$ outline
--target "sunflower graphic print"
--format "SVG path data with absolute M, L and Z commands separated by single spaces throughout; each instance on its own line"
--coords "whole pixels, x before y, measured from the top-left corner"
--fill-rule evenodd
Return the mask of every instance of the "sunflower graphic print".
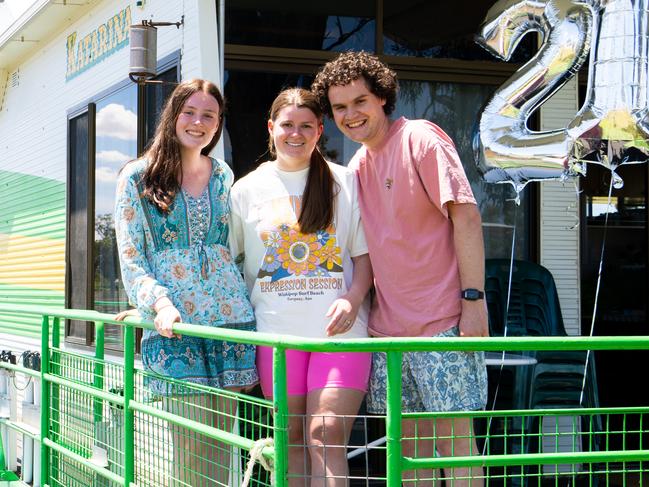
M 308 234 L 302 233 L 297 222 L 278 222 L 276 227 L 269 230 L 262 231 L 260 236 L 265 248 L 265 252 L 257 278 L 270 277 L 272 282 L 291 277 L 327 277 L 336 276 L 340 278 L 343 272 L 341 250 L 337 242 L 334 224 L 330 225 L 326 230 Z M 271 209 L 276 209 L 284 205 L 289 205 L 294 215 L 299 215 L 301 200 L 300 196 L 288 196 L 270 202 Z

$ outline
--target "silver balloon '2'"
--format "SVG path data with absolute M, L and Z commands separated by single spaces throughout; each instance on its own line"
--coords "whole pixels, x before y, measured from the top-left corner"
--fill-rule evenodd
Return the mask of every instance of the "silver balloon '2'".
M 533 30 L 542 35 L 542 44 L 537 54 L 500 87 L 482 111 L 474 144 L 477 164 L 486 181 L 513 184 L 518 192 L 529 181 L 556 179 L 585 172 L 585 163 L 599 163 L 613 170 L 620 164 L 646 161 L 649 155 L 647 108 L 649 0 L 549 0 L 541 1 L 501 0 L 490 9 L 476 39 L 478 43 L 497 56 L 508 59 L 523 36 Z M 527 126 L 529 115 L 575 75 L 591 53 L 586 103 L 567 127 L 549 131 L 532 131 Z

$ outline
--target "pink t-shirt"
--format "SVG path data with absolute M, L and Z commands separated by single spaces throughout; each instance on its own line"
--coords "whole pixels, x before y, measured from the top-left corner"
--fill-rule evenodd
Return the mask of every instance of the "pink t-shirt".
M 359 183 L 359 202 L 375 279 L 376 297 L 369 317 L 369 332 L 376 336 L 431 336 L 442 332 L 458 324 L 461 312 L 460 281 L 453 239 L 453 227 L 447 211 L 447 202 L 476 204 L 473 193 L 454 145 L 449 136 L 433 123 L 423 120 L 408 120 L 403 117 L 393 122 L 381 146 L 372 150 L 361 147 L 352 159 L 349 166 L 357 171 Z

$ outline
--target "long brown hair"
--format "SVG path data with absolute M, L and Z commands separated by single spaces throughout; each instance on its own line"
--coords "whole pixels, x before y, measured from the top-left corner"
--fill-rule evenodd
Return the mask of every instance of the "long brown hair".
M 313 233 L 319 230 L 324 230 L 332 224 L 334 213 L 334 199 L 336 195 L 337 186 L 333 175 L 317 145 L 311 154 L 309 171 L 305 188 L 302 197 L 301 209 L 298 221 L 301 233 Z M 323 116 L 319 103 L 313 93 L 301 88 L 290 88 L 282 90 L 272 103 L 269 116 L 273 123 L 277 118 L 280 110 L 288 106 L 295 106 L 299 108 L 308 108 L 316 117 L 321 125 Z M 276 157 L 272 134 L 269 138 L 269 150 L 272 156 Z
M 208 155 L 220 139 L 223 125 L 222 120 L 225 104 L 224 99 L 216 85 L 209 81 L 201 79 L 193 79 L 181 82 L 171 94 L 161 114 L 154 138 L 145 151 L 144 156 L 148 162 L 142 178 L 144 188 L 143 195 L 164 212 L 168 211 L 180 187 L 182 179 L 182 167 L 180 143 L 176 135 L 176 122 L 186 101 L 195 93 L 201 92 L 214 96 L 219 106 L 219 125 L 214 136 L 208 145 L 201 150 L 201 154 Z

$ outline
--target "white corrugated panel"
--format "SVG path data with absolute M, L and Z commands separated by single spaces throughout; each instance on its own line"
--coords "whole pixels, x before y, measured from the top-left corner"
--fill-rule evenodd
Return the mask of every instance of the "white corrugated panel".
M 541 264 L 550 270 L 556 282 L 564 321 L 567 332 L 572 335 L 580 335 L 580 320 L 579 229 L 577 225 L 579 221 L 579 197 L 575 187 L 575 181 L 562 182 L 558 181 L 546 181 L 541 184 L 540 233 Z M 577 81 L 576 76 L 541 107 L 541 130 L 547 130 L 566 126 L 574 117 L 578 108 L 578 100 Z

